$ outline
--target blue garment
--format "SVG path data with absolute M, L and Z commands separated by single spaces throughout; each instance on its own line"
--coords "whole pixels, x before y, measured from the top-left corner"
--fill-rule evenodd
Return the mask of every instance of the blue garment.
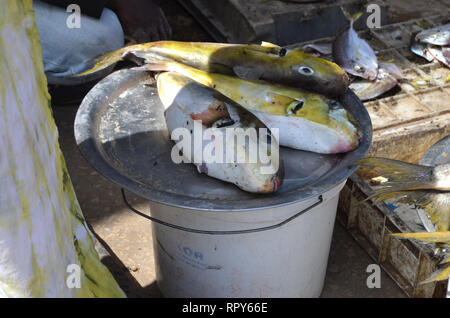
M 101 54 L 121 48 L 124 44 L 124 34 L 119 20 L 114 12 L 104 7 L 101 17 L 97 19 L 85 15 L 81 11 L 80 24 L 80 28 L 70 28 L 67 23 L 68 18 L 74 13 L 38 0 L 34 0 L 33 3 L 37 25 L 40 37 L 45 73 L 50 84 L 73 85 L 84 83 L 104 76 L 112 70 L 113 66 L 102 72 L 95 73 L 90 76 L 80 77 L 72 77 L 72 75 L 82 72 L 92 65 L 85 61 Z

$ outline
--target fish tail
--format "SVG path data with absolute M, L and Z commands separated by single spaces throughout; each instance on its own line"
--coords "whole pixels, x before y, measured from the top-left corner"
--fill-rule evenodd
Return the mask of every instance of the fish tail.
M 398 233 L 391 235 L 400 239 L 413 239 L 431 243 L 441 243 L 445 242 L 446 243 L 450 242 L 450 231 L 444 231 L 440 232 L 431 232 L 409 233 Z M 445 280 L 450 278 L 450 266 L 446 266 L 446 267 L 440 270 L 434 272 L 426 279 L 419 283 L 420 285 L 429 283 L 437 281 Z M 440 264 L 448 264 L 449 260 L 448 254 Z M 446 246 L 449 244 L 443 244 Z
M 386 194 L 392 192 L 398 192 L 422 189 L 435 189 L 435 182 L 432 176 L 433 168 L 431 167 L 412 164 L 396 160 L 384 158 L 370 157 L 355 161 L 355 164 L 370 167 L 376 167 L 375 171 L 381 176 L 387 178 L 388 181 L 381 183 L 381 185 L 377 186 L 375 190 L 378 194 Z
M 439 262 L 439 265 L 447 264 L 450 263 L 450 253 L 448 254 L 446 254 L 443 259 Z M 445 248 L 450 248 L 447 246 L 445 246 Z
M 429 232 L 407 233 L 396 233 L 391 235 L 395 237 L 396 237 L 400 239 L 411 239 L 418 240 L 431 243 L 437 243 L 450 242 L 450 231 L 439 231 L 435 232 Z
M 444 268 L 434 272 L 427 278 L 423 281 L 418 284 L 421 285 L 433 282 L 450 279 L 450 266 L 448 266 Z
M 82 76 L 86 75 L 102 70 L 119 61 L 122 60 L 124 55 L 129 51 L 145 48 L 149 48 L 157 45 L 161 42 L 153 42 L 155 43 L 138 44 L 127 46 L 117 50 L 109 52 L 93 58 L 86 60 L 85 63 L 89 63 L 94 64 L 92 67 L 81 73 L 74 75 L 77 76 Z
M 85 71 L 74 76 L 84 76 L 102 70 L 115 63 L 121 60 L 123 55 L 127 48 L 128 47 L 125 47 L 118 50 L 106 53 L 95 58 L 86 60 L 85 62 L 88 63 L 95 63 L 92 67 Z

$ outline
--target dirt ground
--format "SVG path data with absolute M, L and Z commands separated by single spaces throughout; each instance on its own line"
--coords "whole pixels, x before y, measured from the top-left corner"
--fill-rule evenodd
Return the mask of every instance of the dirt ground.
M 80 154 L 74 140 L 73 125 L 78 105 L 74 104 L 67 106 L 52 105 L 60 136 L 60 144 L 66 159 L 69 172 L 84 214 L 90 226 L 106 250 L 102 252 L 102 260 L 110 269 L 120 285 L 129 297 L 162 297 L 155 280 L 155 267 L 153 253 L 153 247 L 150 222 L 128 211 L 122 200 L 119 187 L 103 177 L 92 168 Z M 397 285 L 383 272 L 380 289 L 369 289 L 366 285 L 367 276 L 366 267 L 374 262 L 340 225 L 336 223 L 334 231 L 324 290 L 321 297 L 406 297 Z M 212 39 L 190 15 L 175 1 L 167 1 L 157 0 L 165 12 L 172 27 L 174 40 L 199 41 L 212 41 Z M 442 10 L 448 10 L 449 1 L 425 1 L 398 0 L 389 2 L 388 18 L 390 23 L 402 21 L 416 17 L 437 14 Z M 129 200 L 137 209 L 149 213 L 149 207 L 146 200 L 129 193 Z

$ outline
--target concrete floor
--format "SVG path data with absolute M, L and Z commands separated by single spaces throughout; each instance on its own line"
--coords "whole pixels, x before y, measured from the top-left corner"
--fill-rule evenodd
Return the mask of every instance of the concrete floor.
M 60 134 L 60 144 L 82 209 L 88 223 L 107 251 L 102 253 L 102 261 L 111 271 L 123 289 L 129 297 L 162 297 L 155 281 L 153 247 L 150 222 L 128 211 L 121 199 L 120 188 L 97 173 L 80 154 L 74 140 L 73 124 L 78 105 L 63 106 L 53 105 L 54 114 Z M 381 289 L 369 289 L 366 285 L 367 276 L 366 267 L 374 262 L 366 253 L 337 222 L 334 230 L 325 284 L 321 297 L 406 297 L 399 287 L 382 271 L 381 278 Z M 209 35 L 174 1 L 155 0 L 164 10 L 173 29 L 173 40 L 210 41 Z M 448 8 L 447 1 L 432 1 L 434 5 L 427 2 L 427 7 L 420 9 L 408 0 L 389 1 L 390 10 L 388 16 L 390 23 L 402 21 L 416 17 L 437 14 L 442 10 Z M 129 193 L 129 200 L 137 209 L 149 213 L 149 207 L 145 200 Z M 421 6 L 422 1 L 414 0 Z

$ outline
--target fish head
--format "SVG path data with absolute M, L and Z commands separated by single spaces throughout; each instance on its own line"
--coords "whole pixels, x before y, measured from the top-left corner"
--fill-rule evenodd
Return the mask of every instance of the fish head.
M 289 65 L 286 68 L 290 74 L 290 78 L 294 81 L 288 84 L 295 86 L 300 86 L 306 89 L 310 89 L 323 94 L 336 95 L 342 95 L 348 87 L 349 83 L 349 79 L 345 71 L 338 65 L 332 62 L 303 52 L 294 50 L 292 51 L 288 51 L 283 59 L 285 63 Z
M 302 118 L 313 124 L 314 132 L 310 134 L 315 141 L 323 145 L 321 150 L 316 152 L 327 153 L 341 153 L 350 151 L 357 148 L 361 140 L 361 134 L 356 125 L 351 115 L 343 106 L 340 102 L 315 94 L 309 94 L 303 99 L 297 99 L 288 105 L 286 111 L 286 115 L 296 118 Z

